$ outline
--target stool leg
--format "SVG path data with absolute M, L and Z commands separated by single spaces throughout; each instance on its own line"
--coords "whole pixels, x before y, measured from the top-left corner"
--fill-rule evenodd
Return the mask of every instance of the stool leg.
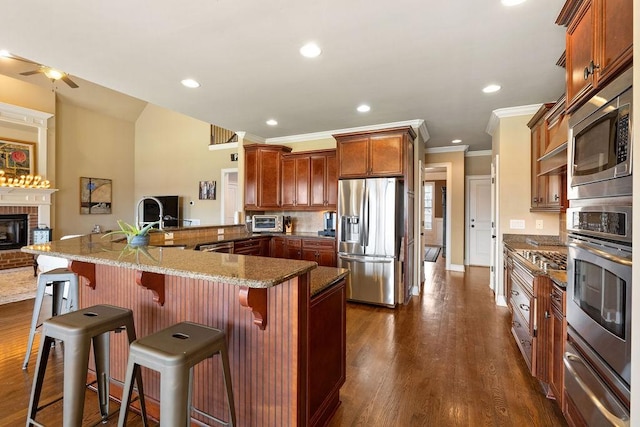
M 89 353 L 91 342 L 86 336 L 80 336 L 65 340 L 64 362 L 63 413 L 63 427 L 74 427 L 82 425 L 82 421 L 88 366 Z
M 45 291 L 46 287 L 46 282 L 39 278 L 38 282 L 36 295 L 32 317 L 31 325 L 30 330 L 27 347 L 22 369 L 26 369 L 28 364 L 32 348 L 34 338 L 41 309 Z
M 43 335 L 41 342 L 37 360 L 30 399 L 26 426 L 29 427 L 32 425 L 31 421 L 35 420 L 36 414 L 38 410 L 38 406 L 47 365 L 47 363 L 53 339 Z
M 140 405 L 140 410 L 143 422 L 143 426 L 146 427 L 148 426 L 148 421 L 146 409 L 146 405 L 145 401 L 141 369 L 140 369 L 138 365 L 134 372 L 138 393 Z M 129 344 L 136 340 L 136 335 L 135 328 L 132 319 L 126 321 L 126 328 Z M 127 400 L 127 410 L 128 408 L 131 396 L 131 392 L 129 392 L 129 396 Z M 125 391 L 123 388 L 123 395 Z M 125 378 L 129 378 L 127 375 Z M 133 375 L 131 378 L 133 379 Z
M 175 427 L 180 426 L 186 426 L 187 416 L 191 414 L 188 407 L 189 379 L 189 368 L 180 367 L 163 369 L 161 373 L 160 414 L 160 420 L 162 425 Z
M 107 332 L 92 338 L 94 349 L 94 357 L 96 369 L 97 383 L 100 410 L 103 421 L 107 421 L 109 410 L 109 382 L 110 375 L 109 352 L 109 345 L 110 337 L 109 332 Z
M 229 421 L 229 426 L 232 427 L 236 426 L 236 416 L 235 409 L 234 398 L 231 379 L 230 369 L 227 346 L 225 342 L 220 350 L 220 354 L 222 361 L 223 370 L 224 376 L 224 381 L 226 389 L 228 403 L 230 416 Z
M 52 317 L 62 314 L 63 298 L 65 282 L 55 281 L 51 283 L 53 292 L 52 295 Z
M 125 382 L 123 386 L 123 392 L 119 414 L 118 427 L 124 427 L 126 424 L 126 419 L 133 390 L 133 382 L 135 377 L 139 376 L 140 372 L 139 366 L 129 356 L 125 378 Z M 146 427 L 146 411 L 143 411 L 143 422 Z M 144 398 L 140 393 L 140 388 L 139 393 L 141 401 L 141 409 L 142 407 L 142 402 Z M 141 387 L 139 383 L 137 387 Z
M 68 311 L 75 311 L 78 309 L 79 293 L 79 280 L 76 276 L 75 278 L 67 282 L 69 288 L 68 292 L 67 307 Z

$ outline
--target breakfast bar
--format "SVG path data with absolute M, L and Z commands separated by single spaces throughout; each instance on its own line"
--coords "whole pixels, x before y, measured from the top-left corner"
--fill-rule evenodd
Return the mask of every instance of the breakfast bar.
M 137 337 L 142 337 L 181 321 L 191 321 L 219 329 L 226 333 L 238 426 L 302 426 L 325 425 L 340 404 L 339 393 L 345 378 L 345 287 L 347 270 L 318 266 L 313 262 L 220 253 L 210 253 L 172 247 L 145 246 L 136 248 L 93 234 L 70 239 L 25 247 L 23 252 L 68 258 L 71 270 L 80 276 L 79 307 L 86 307 L 98 304 L 108 304 L 133 309 Z M 224 386 L 217 357 L 196 366 L 194 375 L 193 406 L 226 421 Z M 123 334 L 112 334 L 111 347 L 111 396 L 120 401 L 128 354 L 128 344 Z M 151 417 L 158 417 L 159 377 L 155 372 L 142 370 L 148 412 Z

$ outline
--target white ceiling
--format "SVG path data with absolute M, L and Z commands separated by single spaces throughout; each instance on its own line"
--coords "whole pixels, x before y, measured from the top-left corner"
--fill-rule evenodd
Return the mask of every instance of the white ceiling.
M 555 65 L 564 50 L 564 29 L 554 23 L 565 0 L 532 0 L 508 9 L 497 0 L 436 1 L 432 0 L 192 0 L 186 3 L 173 0 L 104 1 L 96 0 L 0 0 L 0 49 L 66 71 L 82 87 L 72 90 L 58 82 L 60 96 L 81 98 L 91 82 L 228 129 L 247 132 L 266 139 L 401 121 L 424 120 L 431 137 L 426 147 L 449 146 L 452 139 L 460 139 L 473 150 L 491 149 L 491 137 L 485 132 L 492 110 L 555 101 L 564 91 L 564 69 Z M 312 60 L 299 56 L 298 49 L 308 41 L 317 41 L 324 53 Z M 189 76 L 202 83 L 199 89 L 185 89 L 179 81 Z M 487 96 L 480 90 L 489 83 L 501 84 L 502 91 Z M 371 104 L 371 112 L 362 115 L 354 109 L 361 103 Z M 20 78 L 51 85 L 42 74 Z M 17 71 L 6 66 L 0 72 L 17 77 Z M 280 123 L 275 128 L 264 124 L 271 117 Z M 19 64 L 20 72 L 34 68 L 28 64 Z

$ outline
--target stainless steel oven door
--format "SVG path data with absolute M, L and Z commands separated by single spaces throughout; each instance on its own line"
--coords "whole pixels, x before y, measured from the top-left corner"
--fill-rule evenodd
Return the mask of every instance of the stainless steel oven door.
M 631 245 L 632 239 L 632 207 L 630 198 L 614 198 L 609 199 L 603 199 L 596 205 L 592 205 L 590 200 L 589 205 L 574 207 L 580 203 L 572 203 L 572 207 L 566 210 L 567 230 L 570 233 L 592 236 L 596 238 L 612 240 L 623 242 Z M 626 204 L 616 205 L 612 202 L 617 199 L 621 199 Z
M 568 248 L 567 281 L 567 322 L 577 333 L 615 372 L 626 384 L 630 384 L 631 339 L 631 310 L 632 268 L 631 247 L 574 236 L 570 236 Z
M 590 364 L 571 343 L 567 342 L 563 360 L 565 372 L 565 391 L 584 420 L 587 426 L 614 426 L 625 427 L 630 425 L 629 410 L 615 395 L 611 390 L 602 380 Z

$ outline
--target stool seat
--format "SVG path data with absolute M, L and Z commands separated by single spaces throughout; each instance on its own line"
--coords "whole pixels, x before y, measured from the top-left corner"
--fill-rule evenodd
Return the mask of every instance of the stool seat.
M 77 309 L 78 301 L 79 284 L 78 277 L 75 273 L 66 268 L 57 268 L 38 274 L 38 280 L 30 330 L 26 352 L 23 364 L 23 370 L 27 368 L 32 349 L 34 337 L 38 326 L 38 321 L 41 312 L 42 304 L 47 286 L 51 285 L 53 290 L 52 317 L 57 316 L 64 313 L 73 311 Z M 67 282 L 69 286 L 65 306 L 63 310 L 64 289 Z
M 139 372 L 140 365 L 160 372 L 160 425 L 173 426 L 190 426 L 192 409 L 202 416 L 224 425 L 232 426 L 236 424 L 235 410 L 225 333 L 214 328 L 190 322 L 182 322 L 136 340 L 131 344 L 118 426 L 124 427 L 131 395 L 132 380 Z M 225 422 L 215 417 L 191 408 L 191 391 L 194 365 L 216 354 L 220 354 L 221 358 L 229 412 L 229 421 Z M 144 396 L 140 393 L 140 400 L 144 401 Z
M 40 347 L 29 406 L 27 426 L 34 424 L 36 415 L 39 409 L 38 405 L 43 385 L 47 363 L 51 345 L 55 339 L 63 341 L 64 345 L 63 418 L 63 426 L 78 426 L 82 424 L 88 362 L 91 344 L 93 345 L 100 410 L 104 422 L 108 418 L 109 412 L 109 332 L 126 329 L 129 343 L 136 339 L 132 310 L 106 305 L 97 305 L 44 320 Z M 142 387 L 141 376 L 137 375 L 136 380 L 139 394 L 143 392 Z M 144 403 L 140 402 L 145 426 L 147 421 Z

